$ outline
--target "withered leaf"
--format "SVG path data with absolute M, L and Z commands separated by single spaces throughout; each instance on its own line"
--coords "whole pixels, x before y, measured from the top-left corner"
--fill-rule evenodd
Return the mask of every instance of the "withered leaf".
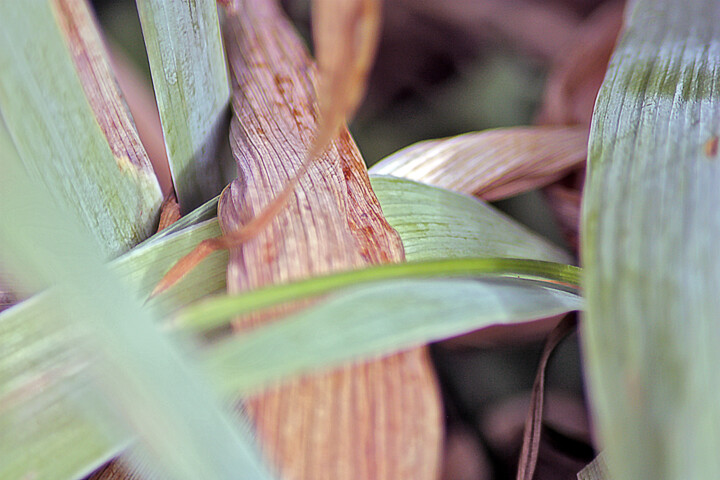
M 298 379 L 252 399 L 245 405 L 264 447 L 286 479 L 434 479 L 438 470 L 440 434 L 440 410 L 435 382 L 424 349 L 417 349 L 391 357 L 341 369 L 329 375 Z M 234 88 L 232 102 L 231 145 L 241 175 L 224 193 L 219 206 L 219 219 L 227 237 L 258 216 L 304 167 L 306 155 L 316 137 L 315 69 L 302 45 L 273 0 L 243 0 L 228 10 L 226 44 Z M 384 219 L 370 186 L 364 164 L 346 129 L 338 137 L 310 167 L 288 199 L 286 208 L 279 209 L 268 226 L 241 246 L 231 248 L 228 272 L 228 288 L 231 293 L 261 286 L 374 263 L 403 261 L 401 240 Z M 238 328 L 271 320 L 264 315 L 243 322 Z
M 465 134 L 445 139 L 420 142 L 390 156 L 373 167 L 372 173 L 394 175 L 478 196 L 489 201 L 497 200 L 552 183 L 586 160 L 588 131 L 585 127 L 512 127 Z

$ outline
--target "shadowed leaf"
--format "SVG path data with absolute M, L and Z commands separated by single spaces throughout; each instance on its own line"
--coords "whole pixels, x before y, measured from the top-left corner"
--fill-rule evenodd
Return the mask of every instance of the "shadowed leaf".
M 227 131 L 227 109 L 230 92 L 223 46 L 215 0 L 178 1 L 138 0 L 137 4 L 163 130 L 168 159 L 179 204 L 184 214 L 219 193 L 224 185 L 219 151 Z

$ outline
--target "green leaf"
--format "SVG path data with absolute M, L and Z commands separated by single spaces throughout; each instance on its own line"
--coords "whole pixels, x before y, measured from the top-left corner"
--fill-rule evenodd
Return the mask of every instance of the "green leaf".
M 0 464 L 21 468 L 17 465 L 35 465 L 50 478 L 62 477 L 61 472 L 86 472 L 124 448 L 129 438 L 107 407 L 89 416 L 82 412 L 103 403 L 82 399 L 99 393 L 82 381 L 81 357 L 71 355 L 78 333 L 61 320 L 51 297 L 45 292 L 0 314 L 0 340 L 4 346 L 0 353 L 0 426 L 5 426 L 32 405 L 52 404 L 53 408 L 33 417 L 33 423 L 23 423 L 22 435 L 10 436 L 19 426 L 0 428 L 9 435 L 0 447 Z M 388 178 L 373 178 L 373 185 L 391 222 L 399 231 L 414 260 L 431 259 L 455 251 L 465 256 L 492 255 L 500 256 L 525 255 L 530 258 L 563 260 L 565 256 L 552 246 L 485 204 L 463 195 L 413 182 Z M 211 201 L 111 263 L 110 268 L 123 279 L 132 293 L 143 299 L 169 266 L 187 253 L 201 240 L 219 235 L 220 231 L 215 218 L 216 199 Z M 173 310 L 197 300 L 208 294 L 224 290 L 227 256 L 226 252 L 216 252 L 176 286 L 152 302 L 165 311 Z M 548 293 L 539 287 L 521 286 L 553 309 L 536 310 L 535 315 L 549 314 L 566 300 L 564 294 Z M 33 385 L 33 379 L 55 378 L 47 390 L 26 390 L 22 386 Z M 10 397 L 23 399 L 25 403 L 15 404 L 19 411 L 4 412 L 3 407 Z M 485 317 L 468 320 L 479 326 L 492 321 Z M 466 270 L 473 266 L 461 260 L 453 260 L 457 266 Z M 319 279 L 321 290 L 338 286 Z M 255 292 L 256 297 L 267 303 L 266 292 Z M 43 468 L 42 458 L 57 459 Z M 28 393 L 26 397 L 17 397 L 17 391 Z M 396 188 L 403 193 L 402 197 L 392 193 Z M 268 301 L 275 302 L 284 299 L 274 296 Z M 14 458 L 17 463 L 5 462 L 4 458 Z M 527 302 L 525 313 L 534 304 Z M 275 293 L 289 287 L 279 286 Z M 407 219 L 416 215 L 415 223 Z M 420 230 L 425 235 L 412 235 Z M 68 392 L 78 393 L 69 398 Z
M 0 111 L 26 170 L 32 176 L 34 189 L 44 189 L 50 193 L 52 202 L 59 202 L 75 211 L 86 228 L 101 244 L 106 258 L 122 253 L 151 234 L 156 224 L 162 199 L 158 183 L 134 130 L 123 133 L 123 140 L 111 146 L 86 95 L 71 54 L 83 54 L 83 50 L 69 50 L 69 41 L 60 26 L 71 19 L 59 12 L 57 4 L 48 0 L 30 0 L 25 2 L 0 2 L 0 63 L 3 77 L 0 83 Z M 114 79 L 101 74 L 94 78 L 108 88 L 97 96 L 118 94 Z M 123 106 L 113 111 L 110 104 L 106 108 L 117 113 L 116 122 L 130 124 Z M 106 59 L 99 53 L 95 58 L 99 69 L 107 64 Z M 90 46 L 102 50 L 97 32 L 92 31 L 98 44 L 91 42 Z
M 275 285 L 236 295 L 223 295 L 206 299 L 185 309 L 174 321 L 176 325 L 202 330 L 210 329 L 227 324 L 226 320 L 237 315 L 295 300 L 299 300 L 330 292 L 345 287 L 391 279 L 440 277 L 501 277 L 536 281 L 557 290 L 567 291 L 577 295 L 580 281 L 580 272 L 577 267 L 549 262 L 520 259 L 486 258 L 461 258 L 432 260 L 420 262 L 381 265 L 316 277 L 283 285 Z
M 74 217 L 52 203 L 46 190 L 34 186 L 5 135 L 0 135 L 0 205 L 0 236 L 3 240 L 0 259 L 3 274 L 13 279 L 24 294 L 52 284 L 46 294 L 54 315 L 37 317 L 35 323 L 8 325 L 6 315 L 2 324 L 0 420 L 0 478 L 61 478 L 85 472 L 127 443 L 130 428 L 159 467 L 172 478 L 237 478 L 240 473 L 248 478 L 270 478 L 242 427 L 219 407 L 204 378 L 195 371 L 189 351 L 160 332 L 151 311 L 143 307 L 105 266 L 100 249 Z M 38 456 L 36 443 L 57 449 Z M 65 435 L 62 446 L 55 429 Z M 37 340 L 28 340 L 34 326 Z M 120 426 L 124 435 L 117 435 Z
M 387 176 L 371 175 L 371 182 L 387 220 L 400 233 L 405 249 L 406 258 L 410 261 L 437 258 L 456 258 L 482 256 L 487 257 L 513 257 L 569 263 L 569 256 L 557 247 L 484 202 L 469 196 L 414 181 Z
M 586 368 L 595 420 L 611 479 L 720 479 L 720 350 L 717 343 L 720 336 L 720 251 L 716 246 L 720 233 L 720 159 L 717 146 L 720 121 L 720 3 L 715 0 L 638 0 L 629 3 L 626 30 L 613 56 L 595 108 L 589 148 L 589 169 L 582 224 L 582 253 L 586 272 L 584 285 L 588 306 L 584 327 Z
M 222 167 L 219 161 L 219 151 L 227 138 L 227 108 L 230 96 L 229 83 L 215 0 L 176 1 L 152 0 L 138 0 L 137 4 L 143 32 L 171 170 L 176 193 L 182 212 L 186 213 L 219 193 L 224 185 Z
M 212 348 L 208 355 L 209 368 L 224 391 L 250 393 L 265 385 L 290 376 L 333 367 L 349 361 L 367 359 L 400 351 L 491 325 L 524 322 L 581 308 L 581 299 L 573 294 L 536 286 L 512 284 L 500 281 L 426 280 L 382 282 L 352 288 L 332 299 L 293 316 L 229 339 Z
M 607 472 L 607 467 L 603 455 L 600 454 L 589 464 L 580 471 L 577 475 L 578 480 L 609 480 L 610 478 Z

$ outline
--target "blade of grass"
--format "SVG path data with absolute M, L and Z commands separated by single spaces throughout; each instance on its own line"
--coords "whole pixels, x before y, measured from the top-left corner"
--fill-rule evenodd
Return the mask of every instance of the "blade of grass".
M 120 96 L 92 17 L 85 2 L 81 0 L 33 0 L 26 2 L 0 2 L 0 62 L 4 66 L 0 87 L 0 110 L 25 167 L 39 188 L 48 189 L 54 200 L 77 212 L 86 228 L 102 244 L 106 258 L 120 254 L 154 232 L 162 199 L 157 181 Z
M 658 479 L 720 478 L 720 386 L 719 313 L 720 259 L 717 241 L 720 236 L 720 165 L 716 149 L 720 112 L 720 3 L 713 0 L 693 0 L 684 2 L 639 0 L 628 4 L 627 28 L 613 56 L 595 107 L 590 145 L 590 162 L 583 209 L 582 247 L 588 310 L 583 326 L 587 373 L 595 421 L 611 478 Z
M 459 277 L 478 276 L 503 277 L 537 281 L 545 286 L 579 295 L 580 271 L 577 267 L 549 262 L 519 259 L 485 258 L 458 258 L 382 265 L 317 277 L 284 285 L 274 285 L 248 293 L 228 296 L 210 297 L 183 310 L 175 320 L 173 324 L 202 330 L 214 328 L 226 324 L 230 317 L 287 302 L 306 298 L 346 287 L 368 282 L 374 282 L 391 279 L 421 277 Z
M 218 153 L 227 132 L 227 108 L 230 96 L 229 83 L 215 0 L 180 1 L 138 0 L 137 4 L 144 37 L 174 185 L 182 212 L 186 213 L 219 193 L 224 185 Z
M 550 316 L 580 308 L 580 299 L 575 295 L 535 286 L 511 284 L 495 281 L 443 280 L 406 280 L 355 287 L 326 302 L 283 320 L 221 342 L 207 353 L 209 365 L 223 391 L 251 393 L 278 380 L 320 369 L 324 371 L 351 361 L 372 359 L 491 325 L 525 321 Z
M 248 478 L 271 478 L 242 427 L 218 406 L 205 381 L 190 363 L 191 355 L 158 331 L 154 316 L 130 295 L 125 286 L 107 271 L 100 248 L 74 215 L 55 205 L 47 191 L 34 185 L 13 147 L 4 140 L 0 146 L 0 205 L 0 237 L 3 241 L 0 257 L 1 270 L 18 283 L 24 293 L 33 292 L 46 285 L 54 285 L 50 293 L 54 316 L 41 318 L 40 326 L 76 334 L 70 343 L 65 343 L 65 355 L 79 359 L 76 380 L 91 385 L 98 394 L 76 397 L 72 382 L 65 382 L 56 393 L 62 400 L 43 398 L 52 408 L 70 402 L 70 412 L 95 421 L 90 424 L 114 445 L 112 431 L 103 424 L 97 408 L 114 411 L 126 431 L 131 430 L 161 470 L 174 478 L 236 478 L 240 472 Z M 46 412 L 35 402 L 21 402 L 19 408 L 10 408 L 4 397 L 1 438 L 0 468 L 13 468 L 2 478 L 38 478 L 38 465 L 48 471 L 62 465 L 61 474 L 73 474 L 88 467 L 87 449 L 66 449 L 55 457 L 28 457 L 34 450 L 14 441 L 24 438 L 32 445 L 36 437 L 23 433 Z M 33 364 L 27 362 L 37 344 L 23 342 L 17 349 L 2 352 L 23 372 L 33 372 Z M 25 378 L 27 389 L 20 388 L 20 392 L 36 393 L 43 390 L 43 382 L 56 380 L 60 373 L 51 372 L 47 378 Z M 5 332 L 4 338 L 10 340 L 28 332 L 26 325 L 18 332 L 15 328 Z M 72 414 L 64 418 L 46 419 L 53 424 L 68 422 L 78 425 Z M 115 452 L 100 448 L 93 453 L 103 456 Z M 0 390 L 6 393 L 11 385 L 4 378 Z M 73 459 L 68 458 L 71 452 L 81 454 Z

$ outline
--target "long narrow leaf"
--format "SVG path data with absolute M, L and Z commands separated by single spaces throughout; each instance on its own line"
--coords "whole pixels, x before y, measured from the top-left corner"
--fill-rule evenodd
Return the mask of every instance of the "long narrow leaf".
M 210 368 L 223 390 L 249 393 L 276 380 L 319 369 L 327 369 L 357 359 L 371 359 L 463 333 L 489 325 L 520 322 L 554 315 L 581 308 L 580 298 L 572 294 L 535 286 L 522 286 L 493 281 L 443 280 L 405 280 L 357 287 L 325 303 L 294 316 L 233 339 L 213 348 L 209 355 Z
M 611 479 L 720 479 L 720 350 L 717 343 L 720 336 L 720 251 L 716 245 L 720 234 L 720 159 L 717 148 L 720 119 L 720 3 L 715 0 L 640 0 L 628 3 L 627 28 L 612 60 L 596 105 L 589 149 L 590 161 L 583 216 L 582 246 L 588 308 L 584 329 L 586 365 L 594 414 Z
M 198 329 L 208 329 L 223 325 L 222 321 L 240 314 L 290 301 L 303 299 L 345 287 L 391 279 L 437 277 L 472 277 L 477 276 L 502 277 L 536 281 L 553 288 L 579 294 L 580 272 L 577 267 L 549 262 L 515 259 L 489 258 L 459 258 L 410 263 L 383 265 L 318 277 L 283 285 L 275 285 L 244 294 L 211 298 L 187 308 L 176 320 L 177 324 Z
M 114 256 L 125 251 L 151 234 L 157 220 L 161 198 L 159 186 L 110 71 L 105 52 L 91 15 L 84 0 L 32 0 L 25 2 L 0 2 L 0 62 L 3 66 L 0 87 L 0 111 L 26 168 L 38 188 L 48 189 L 54 200 L 78 212 L 82 222 L 101 244 L 107 256 Z
M 248 438 L 218 406 L 208 387 L 178 348 L 153 325 L 155 319 L 105 267 L 101 250 L 72 215 L 55 206 L 46 191 L 34 186 L 12 146 L 3 141 L 0 145 L 0 205 L 0 236 L 4 244 L 0 254 L 1 269 L 28 293 L 46 285 L 54 285 L 49 292 L 55 315 L 39 318 L 40 334 L 59 331 L 61 336 L 73 334 L 72 341 L 66 343 L 58 359 L 34 356 L 33 348 L 47 343 L 23 342 L 10 351 L 4 349 L 2 363 L 15 365 L 18 372 L 27 374 L 21 386 L 13 385 L 20 398 L 5 395 L 0 410 L 2 417 L 0 468 L 10 468 L 2 478 L 56 478 L 76 474 L 97 464 L 87 461 L 90 453 L 101 457 L 114 451 L 102 448 L 127 441 L 128 428 L 136 434 L 157 465 L 173 478 L 237 478 L 239 473 L 249 478 L 270 478 Z M 57 459 L 35 456 L 33 448 L 24 449 L 16 440 L 23 439 L 32 445 L 37 419 L 49 429 L 67 422 L 77 426 L 77 416 L 93 419 L 94 431 L 81 428 L 64 432 L 78 435 L 95 434 L 83 442 L 99 437 L 109 443 L 82 449 L 69 449 L 58 454 Z M 44 396 L 40 403 L 26 400 L 61 379 L 64 374 L 79 382 L 92 385 L 96 394 L 76 397 L 84 389 L 74 390 L 74 382 L 67 382 L 53 395 Z M 2 335 L 8 341 L 19 335 L 28 335 L 27 325 L 17 324 Z M 34 362 L 46 361 L 45 375 L 33 378 Z M 59 418 L 47 417 L 48 409 L 65 412 L 68 405 L 72 414 Z M 112 422 L 123 426 L 125 437 L 113 437 Z M 6 392 L 13 387 L 8 381 L 17 381 L 18 377 L 2 380 L 0 391 Z M 56 370 L 69 357 L 70 371 Z M 115 412 L 115 418 L 105 419 L 102 410 Z M 80 455 L 69 459 L 71 453 Z
M 222 173 L 218 152 L 227 132 L 227 108 L 230 95 L 227 71 L 215 0 L 180 1 L 138 0 L 137 3 L 164 134 L 167 153 L 177 196 L 182 212 L 186 213 L 219 193 L 223 186 Z

